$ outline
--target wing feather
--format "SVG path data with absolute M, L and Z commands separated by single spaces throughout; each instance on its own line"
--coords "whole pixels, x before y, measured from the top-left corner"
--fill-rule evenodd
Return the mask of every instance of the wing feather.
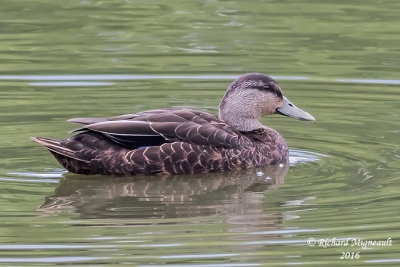
M 73 123 L 77 123 L 87 125 L 96 123 L 109 120 L 106 118 L 75 118 L 67 120 L 67 122 Z
M 171 109 L 159 109 L 140 112 L 136 114 L 128 114 L 115 117 L 109 119 L 105 119 L 85 118 L 72 119 L 71 122 L 76 122 L 86 124 L 82 129 L 101 133 L 120 145 L 131 148 L 144 145 L 153 146 L 169 142 L 180 141 L 199 145 L 220 146 L 228 148 L 233 148 L 238 146 L 242 140 L 240 134 L 224 122 L 212 115 L 204 112 L 189 110 L 191 109 L 173 108 Z

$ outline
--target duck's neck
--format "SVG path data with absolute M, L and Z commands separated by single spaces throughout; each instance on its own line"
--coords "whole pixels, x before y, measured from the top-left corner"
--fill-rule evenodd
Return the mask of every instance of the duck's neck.
M 241 132 L 247 132 L 262 128 L 266 127 L 260 123 L 257 119 L 241 118 L 236 118 L 233 120 L 228 119 L 230 118 L 225 117 L 219 118 L 225 121 L 225 122 L 237 130 Z
M 237 130 L 243 132 L 251 131 L 257 129 L 265 127 L 258 121 L 262 117 L 261 109 L 256 106 L 252 106 L 250 102 L 255 102 L 251 101 L 247 101 L 246 97 L 241 99 L 245 101 L 236 101 L 242 97 L 235 96 L 231 94 L 226 94 L 222 100 L 219 107 L 219 118 Z

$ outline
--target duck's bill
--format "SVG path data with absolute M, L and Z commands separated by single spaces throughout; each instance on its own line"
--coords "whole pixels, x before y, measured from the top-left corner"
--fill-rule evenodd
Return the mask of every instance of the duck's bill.
M 315 119 L 312 115 L 296 106 L 290 101 L 285 97 L 283 97 L 283 102 L 281 107 L 277 108 L 275 113 L 291 117 L 296 119 L 310 121 L 315 121 Z

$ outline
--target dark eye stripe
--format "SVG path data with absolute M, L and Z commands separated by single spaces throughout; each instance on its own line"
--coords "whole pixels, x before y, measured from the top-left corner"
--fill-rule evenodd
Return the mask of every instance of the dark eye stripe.
M 263 91 L 268 91 L 273 93 L 279 97 L 283 97 L 283 96 L 280 90 L 274 86 L 270 86 L 272 85 L 268 86 L 259 86 L 253 87 L 253 88 Z

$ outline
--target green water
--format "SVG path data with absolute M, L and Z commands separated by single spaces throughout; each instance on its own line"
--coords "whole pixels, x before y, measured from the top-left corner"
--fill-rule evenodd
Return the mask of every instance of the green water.
M 0 266 L 72 265 L 185 266 L 275 266 L 297 264 L 305 266 L 335 266 L 344 265 L 375 266 L 400 264 L 400 197 L 400 96 L 399 1 L 185 1 L 83 0 L 79 1 L 1 0 L 0 16 Z M 288 98 L 318 119 L 315 123 L 302 122 L 276 115 L 264 118 L 263 123 L 278 130 L 286 139 L 291 150 L 290 168 L 262 168 L 243 171 L 190 176 L 123 178 L 82 176 L 66 173 L 47 151 L 29 140 L 30 136 L 65 138 L 75 126 L 64 122 L 69 118 L 85 116 L 96 117 L 112 116 L 154 108 L 185 106 L 216 114 L 219 101 L 229 83 L 238 75 L 256 71 L 275 76 Z M 392 240 L 391 246 L 351 246 L 353 238 L 374 241 Z M 350 240 L 348 245 L 327 245 L 306 243 L 311 240 Z M 347 252 L 352 253 L 354 259 L 340 259 Z

